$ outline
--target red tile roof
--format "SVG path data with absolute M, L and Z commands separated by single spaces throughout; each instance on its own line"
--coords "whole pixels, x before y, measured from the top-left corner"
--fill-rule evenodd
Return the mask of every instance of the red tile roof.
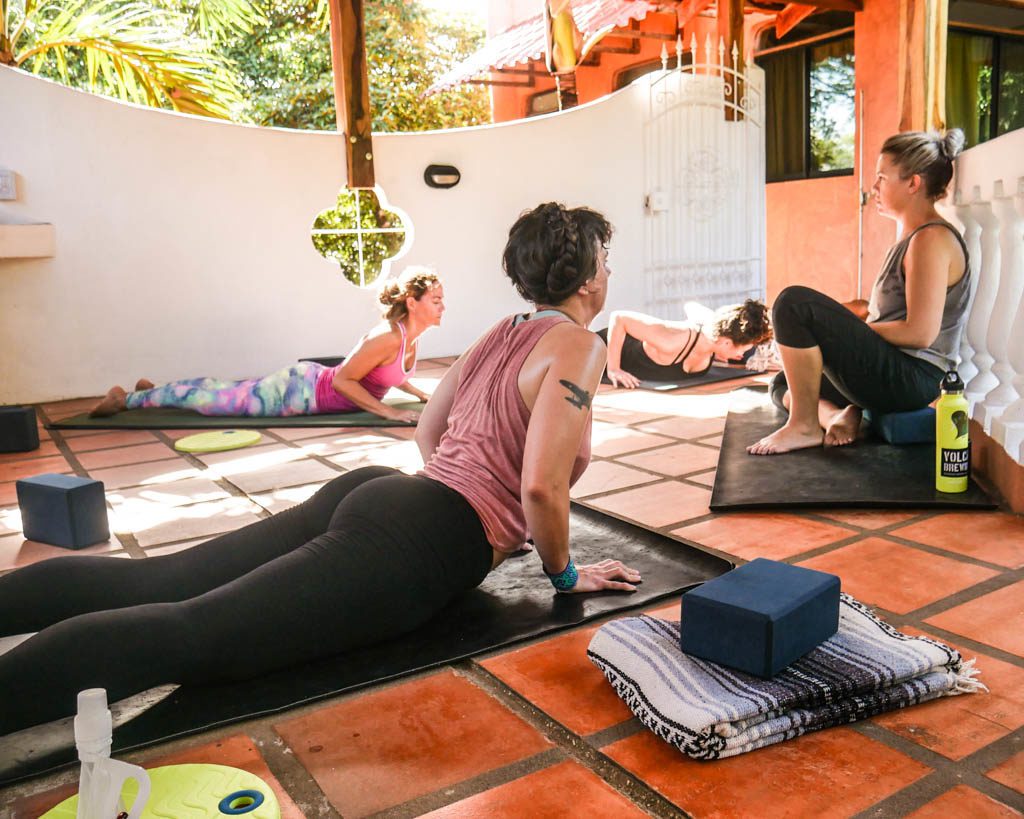
M 489 39 L 484 46 L 438 79 L 426 93 L 434 93 L 456 85 L 490 71 L 527 63 L 544 57 L 546 42 L 543 14 L 538 14 Z M 572 14 L 585 43 L 602 31 L 628 25 L 631 20 L 642 20 L 656 8 L 645 0 L 572 0 Z

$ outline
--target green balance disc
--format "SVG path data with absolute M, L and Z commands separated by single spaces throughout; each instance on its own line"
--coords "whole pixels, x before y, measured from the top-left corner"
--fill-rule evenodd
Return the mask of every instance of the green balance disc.
M 281 814 L 279 804 L 273 790 L 259 777 L 241 769 L 213 764 L 184 764 L 158 767 L 147 771 L 151 781 L 150 797 L 140 819 L 216 819 L 238 816 L 248 819 L 280 819 Z M 41 819 L 76 819 L 78 798 L 77 793 L 42 815 Z M 137 782 L 128 779 L 122 791 L 123 801 L 130 806 L 138 790 Z
M 231 450 L 253 445 L 261 440 L 261 434 L 254 430 L 218 430 L 191 435 L 179 439 L 175 444 L 175 450 L 192 453 L 208 453 Z

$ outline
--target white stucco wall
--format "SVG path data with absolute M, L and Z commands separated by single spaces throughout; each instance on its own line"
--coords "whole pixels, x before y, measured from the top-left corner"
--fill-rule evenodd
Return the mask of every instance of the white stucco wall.
M 343 354 L 377 318 L 374 293 L 351 286 L 311 245 L 309 230 L 316 213 L 332 205 L 346 179 L 340 135 L 249 127 L 121 104 L 0 66 L 0 165 L 17 172 L 18 199 L 0 202 L 0 222 L 45 221 L 56 225 L 56 256 L 42 259 L 0 259 L 0 403 L 23 403 L 100 394 L 113 383 L 132 384 L 140 375 L 160 381 L 203 375 L 243 377 L 266 373 L 302 356 Z M 484 128 L 374 136 L 377 179 L 389 200 L 412 218 L 416 241 L 399 264 L 433 264 L 445 280 L 448 309 L 444 325 L 422 337 L 421 355 L 458 354 L 496 318 L 521 306 L 499 265 L 508 228 L 520 212 L 550 198 L 603 211 L 617 228 L 610 259 L 615 275 L 608 307 L 641 307 L 644 89 L 636 85 L 602 101 L 548 117 Z M 462 171 L 462 183 L 450 190 L 433 190 L 423 183 L 423 169 L 430 163 L 454 164 Z

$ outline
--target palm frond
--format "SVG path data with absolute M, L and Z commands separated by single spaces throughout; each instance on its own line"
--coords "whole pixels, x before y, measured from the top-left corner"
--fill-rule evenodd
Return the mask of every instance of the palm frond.
M 251 33 L 255 27 L 266 24 L 268 21 L 260 2 L 252 0 L 196 0 L 193 7 L 196 32 L 202 37 L 209 40 L 218 40 L 233 32 L 242 33 Z
M 68 61 L 80 52 L 84 54 L 85 71 L 90 90 L 110 94 L 135 103 L 168 107 L 184 112 L 227 118 L 233 105 L 240 101 L 240 94 L 225 60 L 209 51 L 206 41 L 185 34 L 186 21 L 172 12 L 134 2 L 123 3 L 118 0 L 75 0 L 59 8 L 52 6 L 38 10 L 30 41 L 14 54 L 16 66 L 28 63 L 36 74 L 49 62 L 66 83 L 69 75 Z

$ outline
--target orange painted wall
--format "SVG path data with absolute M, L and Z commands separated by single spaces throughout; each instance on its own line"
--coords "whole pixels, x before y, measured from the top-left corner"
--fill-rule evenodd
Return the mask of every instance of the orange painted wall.
M 855 178 L 850 175 L 774 183 L 766 185 L 767 293 L 770 302 L 786 285 L 799 284 L 815 288 L 841 301 L 853 299 L 856 291 L 857 221 L 857 186 Z
M 887 0 L 866 0 L 863 11 L 855 16 L 855 56 L 858 115 L 863 91 L 863 135 L 864 166 L 862 175 L 865 190 L 869 190 L 874 180 L 874 172 L 879 150 L 885 139 L 899 130 L 899 62 L 901 27 L 901 7 L 904 3 Z M 869 294 L 871 285 L 888 249 L 896 241 L 896 227 L 894 222 L 877 214 L 872 201 L 865 207 L 863 252 L 864 256 L 864 299 Z M 924 0 L 906 0 L 923 6 Z

